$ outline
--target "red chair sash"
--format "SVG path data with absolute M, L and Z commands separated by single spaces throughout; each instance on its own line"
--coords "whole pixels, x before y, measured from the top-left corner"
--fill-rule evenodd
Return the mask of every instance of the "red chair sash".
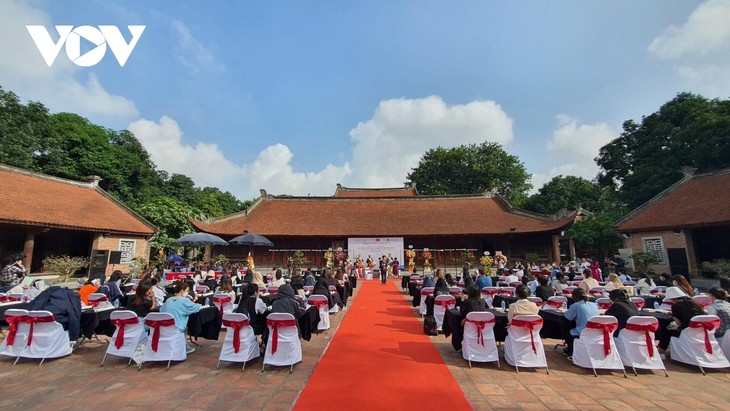
M 422 288 L 421 293 L 422 296 L 427 296 L 433 294 L 434 291 L 432 290 L 423 290 Z
M 240 349 L 240 330 L 241 328 L 249 326 L 249 321 L 247 320 L 239 321 L 223 320 L 223 324 L 224 326 L 233 328 L 234 332 L 233 338 L 233 342 L 234 352 L 238 353 Z
M 213 303 L 216 304 L 220 304 L 219 308 L 221 316 L 224 314 L 223 311 L 223 307 L 225 303 L 232 303 L 233 299 L 229 296 L 225 297 L 215 297 L 214 295 L 213 299 Z
M 438 300 L 440 301 L 435 301 L 434 304 L 442 306 L 445 310 L 449 309 L 449 306 L 453 306 L 455 305 L 455 301 L 453 300 Z
M 125 325 L 130 324 L 135 324 L 139 323 L 139 317 L 132 317 L 134 318 L 119 319 L 115 319 L 110 322 L 118 328 L 117 334 L 114 345 L 118 350 L 122 347 L 124 339 Z
M 5 320 L 9 325 L 9 331 L 8 335 L 6 339 L 8 346 L 13 346 L 15 337 L 18 328 L 18 324 L 23 322 L 27 322 L 28 317 L 24 315 L 19 316 L 5 316 Z
M 548 300 L 545 302 L 547 305 L 547 306 L 555 308 L 562 308 L 563 303 L 562 301 Z
M 271 289 L 268 291 L 270 295 L 271 294 L 278 294 L 278 288 L 276 289 Z
M 495 319 L 483 321 L 478 321 L 467 319 L 466 318 L 466 322 L 471 323 L 475 325 L 477 329 L 477 339 L 478 343 L 484 346 L 484 342 L 483 331 L 486 325 L 486 324 L 495 323 L 496 321 Z
M 641 299 L 641 301 L 640 301 L 637 299 L 636 301 L 632 301 L 632 302 L 640 311 L 645 305 L 645 300 Z
M 566 288 L 567 289 L 563 289 L 562 294 L 567 295 L 572 295 L 572 291 L 574 290 L 570 289 L 570 290 Z
M 496 294 L 500 291 L 496 289 L 489 289 L 487 290 L 481 290 L 482 294 L 487 294 L 491 296 L 497 295 Z
M 15 295 L 13 296 L 6 296 L 8 302 L 20 302 L 22 298 L 23 297 L 19 295 Z
M 534 340 L 534 335 L 533 331 L 535 326 L 544 324 L 542 319 L 540 319 L 529 321 L 517 320 L 513 319 L 511 325 L 514 326 L 527 328 L 530 331 L 531 343 L 533 351 L 536 355 L 536 346 Z
M 145 320 L 145 323 L 148 327 L 153 328 L 153 336 L 152 340 L 151 347 L 154 352 L 157 352 L 160 335 L 160 327 L 167 326 L 175 326 L 175 322 L 174 319 L 167 319 L 163 320 Z
M 716 320 L 699 322 L 701 321 L 694 321 L 690 320 L 689 327 L 692 328 L 704 328 L 704 333 L 705 349 L 708 354 L 713 354 L 713 349 L 710 340 L 709 336 L 709 332 L 721 325 L 720 319 Z
M 604 353 L 607 357 L 611 352 L 611 346 L 610 344 L 611 334 L 617 329 L 618 325 L 617 323 L 601 323 L 588 321 L 586 324 L 586 328 L 603 330 L 603 335 L 604 339 L 603 343 L 604 347 Z
M 654 353 L 654 345 L 650 333 L 656 332 L 658 329 L 658 323 L 648 324 L 636 324 L 626 323 L 626 330 L 637 331 L 643 331 L 645 334 L 646 343 L 650 357 L 653 357 Z
M 28 339 L 27 346 L 31 346 L 33 336 L 34 328 L 34 323 L 50 323 L 55 322 L 55 317 L 51 316 L 45 317 L 36 317 L 27 316 L 24 321 L 30 326 Z
M 0 303 L 9 301 L 7 296 L 3 294 L 4 295 L 0 295 Z
M 267 325 L 272 327 L 272 354 L 276 353 L 278 346 L 278 327 L 287 327 L 296 326 L 296 320 L 276 320 L 278 321 L 267 319 Z
M 89 300 L 89 305 L 95 308 L 96 307 L 97 307 L 103 302 L 108 302 L 108 298 L 106 297 L 101 297 L 101 298 L 94 300 Z
M 498 293 L 499 295 L 512 296 L 514 295 L 514 291 L 510 290 L 499 290 Z
M 309 301 L 309 304 L 317 307 L 318 311 L 322 306 L 324 306 L 328 308 L 329 307 L 329 303 L 328 300 L 311 300 L 313 301 Z
M 610 302 L 600 302 L 602 303 L 598 303 L 599 310 L 600 309 L 608 309 L 613 304 Z

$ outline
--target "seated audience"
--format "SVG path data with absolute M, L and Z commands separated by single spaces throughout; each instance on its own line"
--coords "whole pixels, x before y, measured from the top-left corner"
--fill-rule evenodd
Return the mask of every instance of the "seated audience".
M 138 317 L 145 317 L 149 312 L 158 311 L 159 307 L 157 303 L 151 282 L 147 281 L 141 281 L 138 285 L 134 296 L 131 297 L 127 306 L 128 309 L 136 313 Z
M 467 289 L 466 298 L 460 305 L 460 312 L 463 318 L 461 322 L 462 328 L 466 321 L 466 317 L 468 313 L 478 311 L 486 311 L 487 308 L 485 300 L 481 296 L 481 289 L 477 285 L 473 285 Z
M 569 286 L 569 284 L 567 283 L 565 275 L 561 273 L 560 273 L 558 274 L 557 274 L 555 279 L 552 283 L 552 287 L 558 295 L 562 295 L 563 290 Z
M 656 287 L 656 285 L 652 279 L 648 277 L 646 273 L 639 273 L 638 276 L 639 278 L 635 287 L 638 290 L 639 294 L 650 294 L 650 291 Z
M 721 324 L 715 331 L 715 336 L 718 340 L 722 338 L 730 338 L 730 337 L 723 337 L 727 334 L 727 330 L 730 329 L 730 302 L 728 302 L 728 293 L 722 288 L 716 287 L 712 287 L 708 292 L 713 303 L 707 308 L 707 314 L 719 316 Z
M 694 297 L 695 293 L 692 287 L 684 276 L 680 275 L 673 275 L 672 280 L 673 286 L 679 287 L 686 295 L 690 297 Z
M 257 284 L 250 284 L 245 286 L 242 292 L 242 296 L 236 309 L 236 312 L 245 314 L 249 318 L 249 322 L 254 331 L 254 334 L 261 335 L 266 327 L 266 318 L 264 314 L 266 313 L 267 307 L 263 300 L 259 298 L 259 289 Z
M 487 276 L 485 271 L 484 268 L 479 268 L 479 275 L 476 281 L 476 285 L 478 286 L 480 290 L 485 287 L 491 287 L 492 285 L 492 281 L 491 277 Z
M 540 298 L 544 301 L 547 301 L 549 297 L 554 295 L 553 289 L 548 284 L 548 277 L 541 275 L 537 276 L 538 285 L 535 292 L 535 296 Z
M 665 358 L 666 350 L 668 349 L 672 336 L 678 337 L 683 329 L 687 328 L 692 317 L 697 315 L 701 315 L 705 313 L 701 306 L 690 298 L 678 287 L 667 287 L 665 299 L 673 302 L 671 309 L 675 325 L 659 334 L 659 340 L 658 347 L 663 360 Z
M 626 327 L 627 320 L 632 316 L 638 316 L 639 312 L 637 308 L 630 300 L 628 292 L 623 289 L 616 289 L 609 292 L 609 297 L 613 304 L 606 310 L 605 315 L 608 315 L 616 317 L 618 321 L 618 327 L 613 336 L 618 336 L 619 331 Z
M 193 302 L 187 297 L 190 285 L 186 282 L 178 281 L 174 285 L 174 295 L 166 300 L 159 309 L 159 311 L 171 314 L 173 316 L 176 326 L 180 332 L 184 333 L 187 327 L 188 320 L 190 315 L 199 312 L 202 306 Z M 190 353 L 196 350 L 189 345 L 186 352 Z
M 98 278 L 94 278 L 86 281 L 83 286 L 79 289 L 78 293 L 80 298 L 83 305 L 89 305 L 88 296 L 91 294 L 96 292 L 99 286 L 101 280 Z
M 671 282 L 667 273 L 660 273 L 655 285 L 660 286 L 668 287 L 673 286 L 672 280 Z
M 539 313 L 539 309 L 535 303 L 530 301 L 527 299 L 530 295 L 529 289 L 526 285 L 521 285 L 516 288 L 515 292 L 518 299 L 516 302 L 510 304 L 508 310 L 508 322 L 511 323 L 512 319 L 515 315 L 535 315 Z
M 310 295 L 319 295 L 326 296 L 328 300 L 328 304 L 330 309 L 334 307 L 335 303 L 333 296 L 329 291 L 328 285 L 326 280 L 323 276 L 317 279 L 313 289 Z
M 155 295 L 155 299 L 158 306 L 162 305 L 167 294 L 167 293 L 160 283 L 158 277 L 152 277 L 151 281 L 152 289 Z
M 586 291 L 581 287 L 573 290 L 572 295 L 573 303 L 563 317 L 570 321 L 576 321 L 576 327 L 572 329 L 565 335 L 566 347 L 563 353 L 572 357 L 574 339 L 579 337 L 581 332 L 586 326 L 588 319 L 599 314 L 597 303 L 591 302 Z
M 221 293 L 226 294 L 231 297 L 232 301 L 236 301 L 236 293 L 233 287 L 232 279 L 228 275 L 224 276 L 221 276 L 220 285 L 216 290 L 215 288 L 215 293 Z
M 286 283 L 285 278 L 284 280 L 283 275 L 281 269 L 276 269 L 275 273 L 274 274 L 274 280 L 270 285 L 276 286 L 280 286 Z
M 589 268 L 588 270 L 584 270 L 584 278 L 578 286 L 579 288 L 583 289 L 586 293 L 587 294 L 590 290 L 590 289 L 595 287 L 599 287 L 599 284 L 597 280 L 591 276 L 591 271 Z

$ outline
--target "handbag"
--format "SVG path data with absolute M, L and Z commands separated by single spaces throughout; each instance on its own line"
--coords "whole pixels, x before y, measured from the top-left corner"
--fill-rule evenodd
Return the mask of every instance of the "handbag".
M 424 318 L 423 330 L 425 335 L 438 335 L 438 329 L 436 321 L 434 316 L 432 315 L 426 315 Z

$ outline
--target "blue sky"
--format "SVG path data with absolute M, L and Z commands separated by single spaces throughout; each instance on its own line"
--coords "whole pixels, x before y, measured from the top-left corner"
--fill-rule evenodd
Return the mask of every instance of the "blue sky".
M 525 163 L 536 189 L 553 176 L 570 174 L 591 178 L 598 172 L 593 159 L 601 146 L 619 135 L 622 122 L 652 113 L 681 90 L 712 97 L 729 98 L 730 89 L 730 0 L 688 1 L 386 1 L 279 1 L 275 2 L 193 1 L 0 1 L 0 85 L 19 94 L 25 100 L 41 100 L 53 111 L 73 111 L 109 128 L 133 130 L 160 169 L 189 175 L 200 185 L 218 186 L 244 199 L 255 197 L 261 187 L 274 194 L 331 195 L 338 181 L 347 186 L 399 186 L 427 148 L 496 140 Z M 51 67 L 47 67 L 24 25 L 44 25 L 56 41 L 55 24 L 79 25 L 117 25 L 128 42 L 127 24 L 147 26 L 124 67 L 120 67 L 110 52 L 94 67 L 77 67 L 62 50 Z

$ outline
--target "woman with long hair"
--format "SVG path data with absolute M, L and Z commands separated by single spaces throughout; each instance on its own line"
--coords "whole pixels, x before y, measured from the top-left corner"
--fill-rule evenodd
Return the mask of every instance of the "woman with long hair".
M 715 329 L 715 338 L 730 338 L 726 336 L 728 328 L 730 330 L 730 302 L 728 302 L 728 294 L 723 288 L 717 287 L 712 287 L 708 292 L 712 301 L 712 302 L 707 309 L 707 313 L 711 315 L 715 315 L 719 317 L 721 321 L 721 325 Z
M 150 312 L 154 312 L 159 310 L 159 306 L 157 304 L 151 282 L 149 280 L 138 283 L 135 295 L 130 300 L 127 307 L 132 311 L 136 313 L 138 317 L 145 317 Z
M 187 282 L 178 281 L 174 284 L 173 289 L 174 295 L 166 300 L 160 308 L 159 311 L 168 313 L 173 316 L 176 326 L 180 332 L 184 333 L 187 327 L 189 316 L 200 311 L 201 305 L 195 303 L 187 297 L 189 286 Z M 188 346 L 186 351 L 189 353 L 194 352 L 195 348 Z
M 674 286 L 679 287 L 686 295 L 690 297 L 694 297 L 696 293 L 694 291 L 692 287 L 684 276 L 678 274 L 673 276 L 672 277 L 672 281 Z

